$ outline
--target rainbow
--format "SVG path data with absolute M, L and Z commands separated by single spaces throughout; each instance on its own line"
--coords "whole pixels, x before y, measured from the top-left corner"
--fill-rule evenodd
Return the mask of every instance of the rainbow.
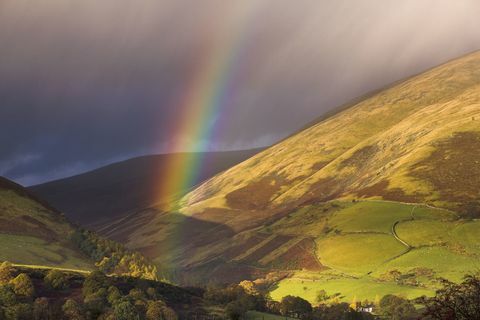
M 163 169 L 158 194 L 163 212 L 172 212 L 178 209 L 177 204 L 178 196 L 197 180 L 203 159 L 201 153 L 193 151 L 209 151 L 209 145 L 216 128 L 215 121 L 220 115 L 224 106 L 230 101 L 235 85 L 235 81 L 242 64 L 244 54 L 248 47 L 248 37 L 253 18 L 252 13 L 258 13 L 259 9 L 250 4 L 243 17 L 244 21 L 239 24 L 246 28 L 236 30 L 236 36 L 229 37 L 229 41 L 217 41 L 214 36 L 207 43 L 199 63 L 176 108 L 180 114 L 179 119 L 174 122 L 175 127 L 174 140 L 171 146 L 172 150 L 185 149 L 193 153 L 187 153 L 171 158 Z M 191 142 L 185 143 L 184 137 L 189 137 Z

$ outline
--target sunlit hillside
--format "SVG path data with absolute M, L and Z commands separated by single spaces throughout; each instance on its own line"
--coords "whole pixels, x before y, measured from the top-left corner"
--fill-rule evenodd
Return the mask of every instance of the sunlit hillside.
M 76 229 L 67 221 L 63 215 L 40 200 L 34 197 L 22 187 L 0 177 L 0 261 L 9 261 L 13 263 L 41 266 L 66 268 L 84 270 L 92 270 L 94 264 L 70 242 L 70 236 Z
M 113 224 L 104 230 L 105 234 L 128 242 L 129 246 L 139 250 L 156 260 L 159 266 L 174 273 L 179 280 L 196 282 L 214 274 L 217 281 L 232 281 L 262 277 L 270 271 L 289 272 L 290 278 L 282 281 L 273 293 L 277 298 L 293 289 L 298 294 L 311 298 L 327 279 L 333 290 L 345 289 L 344 295 L 361 297 L 400 291 L 411 297 L 432 292 L 440 276 L 458 280 L 468 271 L 475 268 L 480 252 L 480 244 L 476 237 L 479 226 L 474 219 L 480 217 L 480 207 L 477 201 L 480 177 L 480 53 L 477 52 L 428 71 L 375 94 L 336 113 L 206 182 L 179 201 L 176 213 L 166 213 L 157 208 L 149 208 Z M 390 275 L 396 269 L 402 274 L 401 280 Z M 366 287 L 378 288 L 367 293 L 361 290 Z

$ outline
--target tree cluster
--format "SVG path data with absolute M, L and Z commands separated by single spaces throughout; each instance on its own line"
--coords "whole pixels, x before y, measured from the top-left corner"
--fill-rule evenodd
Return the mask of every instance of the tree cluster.
M 478 275 L 470 275 L 466 276 L 463 282 L 458 285 L 443 279 L 443 288 L 437 291 L 435 296 L 431 298 L 424 297 L 417 301 L 425 306 L 425 311 L 423 315 L 423 319 L 433 320 L 434 319 L 455 319 L 459 320 L 476 319 L 480 319 L 480 276 Z
M 48 320 L 52 319 L 79 320 L 103 319 L 108 320 L 177 320 L 177 314 L 165 301 L 162 295 L 162 284 L 158 282 L 139 279 L 135 280 L 126 280 L 120 277 L 108 277 L 98 270 L 85 277 L 55 270 L 44 272 L 32 270 L 30 274 L 18 271 L 8 263 L 3 263 L 0 267 L 0 320 Z
M 71 235 L 72 242 L 77 245 L 79 249 L 95 261 L 99 270 L 107 274 L 112 274 L 123 275 L 147 279 L 154 280 L 158 280 L 157 275 L 157 269 L 155 265 L 151 263 L 140 253 L 128 250 L 120 244 L 113 241 L 102 238 L 90 231 L 86 230 L 78 230 Z

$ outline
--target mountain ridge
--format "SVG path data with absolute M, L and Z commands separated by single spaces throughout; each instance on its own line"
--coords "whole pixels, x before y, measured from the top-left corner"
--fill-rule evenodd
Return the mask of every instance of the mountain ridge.
M 155 192 L 166 168 L 166 164 L 173 158 L 190 157 L 193 153 L 179 153 L 177 154 L 163 154 L 138 157 L 115 163 L 78 175 L 30 187 L 29 190 L 50 202 L 63 211 L 71 219 L 83 225 L 95 228 L 105 222 L 120 218 L 135 210 L 141 210 L 162 201 Z M 260 148 L 247 150 L 216 152 L 200 153 L 196 155 L 203 157 L 206 162 L 201 169 L 201 173 L 189 188 L 218 173 L 246 159 L 264 149 Z

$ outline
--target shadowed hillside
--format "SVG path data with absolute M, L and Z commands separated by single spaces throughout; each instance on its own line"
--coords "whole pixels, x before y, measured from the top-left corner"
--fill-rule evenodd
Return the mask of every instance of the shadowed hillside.
M 102 222 L 112 221 L 131 211 L 138 211 L 154 204 L 160 200 L 155 192 L 156 188 L 164 175 L 163 171 L 168 161 L 174 157 L 179 161 L 189 154 L 166 154 L 140 157 L 113 164 L 79 175 L 31 187 L 30 190 L 48 201 L 64 212 L 72 220 L 85 225 L 95 226 Z M 197 179 L 189 188 L 247 159 L 263 149 L 253 149 L 242 151 L 220 152 L 206 153 L 200 156 L 204 158 L 205 162 Z

